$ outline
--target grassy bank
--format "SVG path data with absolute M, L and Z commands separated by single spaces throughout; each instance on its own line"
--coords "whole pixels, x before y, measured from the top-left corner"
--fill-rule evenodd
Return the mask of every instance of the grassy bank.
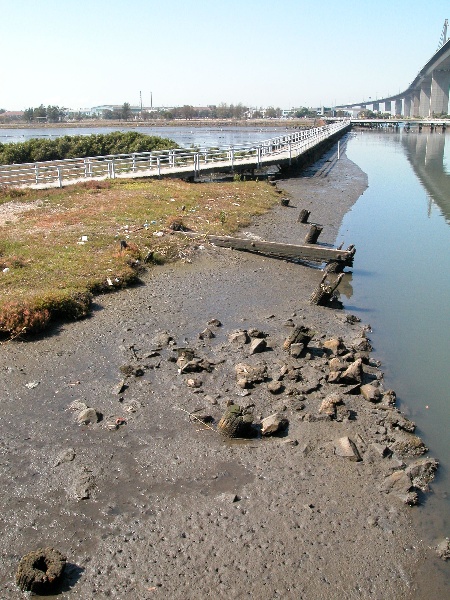
M 178 180 L 134 180 L 130 181 L 94 181 L 55 190 L 14 190 L 0 192 L 0 334 L 14 336 L 43 329 L 56 317 L 75 319 L 89 315 L 92 296 L 126 286 L 138 280 L 140 270 L 154 263 L 187 257 L 194 242 L 174 233 L 173 227 L 181 226 L 202 233 L 230 234 L 249 223 L 251 217 L 267 211 L 279 198 L 276 190 L 263 181 L 191 184 Z

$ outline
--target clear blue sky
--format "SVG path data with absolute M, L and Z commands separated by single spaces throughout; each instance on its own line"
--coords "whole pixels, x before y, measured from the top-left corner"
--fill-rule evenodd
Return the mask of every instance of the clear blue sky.
M 445 18 L 450 18 L 450 2 L 446 0 L 362 0 L 200 0 L 10 0 L 0 0 L 0 108 L 15 110 L 48 104 L 77 108 L 106 104 L 139 104 L 140 91 L 144 105 L 149 105 L 152 91 L 154 106 L 185 105 L 202 106 L 221 103 L 279 107 L 331 105 L 383 97 L 404 90 L 437 48 Z

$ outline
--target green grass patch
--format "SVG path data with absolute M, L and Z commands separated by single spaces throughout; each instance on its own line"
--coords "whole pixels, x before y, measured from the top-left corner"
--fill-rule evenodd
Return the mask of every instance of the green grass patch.
M 138 280 L 145 258 L 150 259 L 149 264 L 176 260 L 187 256 L 197 242 L 174 233 L 173 229 L 187 229 L 206 234 L 230 235 L 250 223 L 252 217 L 263 213 L 276 203 L 279 197 L 275 189 L 264 182 L 242 181 L 219 183 L 190 184 L 179 180 L 145 180 L 90 182 L 53 190 L 0 190 L 0 334 L 13 336 L 44 329 L 57 316 L 72 319 L 84 318 L 89 313 L 93 295 L 124 287 Z

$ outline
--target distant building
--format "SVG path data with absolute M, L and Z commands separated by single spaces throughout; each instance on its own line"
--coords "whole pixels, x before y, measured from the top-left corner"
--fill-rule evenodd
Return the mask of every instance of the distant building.
M 24 112 L 25 111 L 4 111 L 6 112 L 0 113 L 0 121 L 5 122 L 18 121 L 23 120 Z

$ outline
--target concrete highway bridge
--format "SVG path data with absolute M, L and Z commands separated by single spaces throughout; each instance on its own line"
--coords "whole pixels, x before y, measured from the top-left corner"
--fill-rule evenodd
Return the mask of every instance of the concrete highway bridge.
M 376 128 L 381 127 L 397 128 L 402 124 L 404 125 L 406 130 L 415 129 L 419 129 L 420 132 L 423 127 L 428 127 L 432 131 L 442 128 L 443 132 L 450 124 L 449 120 L 444 118 L 438 119 L 422 119 L 411 117 L 406 118 L 397 116 L 388 118 L 362 118 L 350 119 L 351 124 L 360 127 Z M 333 118 L 328 118 L 325 120 L 333 122 Z
M 401 93 L 384 98 L 366 102 L 366 101 L 337 106 L 334 108 L 342 110 L 359 108 L 363 110 L 371 106 L 374 112 L 380 110 L 380 106 L 384 105 L 384 112 L 389 112 L 395 115 L 407 117 L 420 117 L 425 118 L 448 114 L 450 79 L 450 39 L 447 39 L 447 29 L 448 23 L 446 19 L 441 39 L 441 45 L 434 55 L 430 58 L 407 89 Z

